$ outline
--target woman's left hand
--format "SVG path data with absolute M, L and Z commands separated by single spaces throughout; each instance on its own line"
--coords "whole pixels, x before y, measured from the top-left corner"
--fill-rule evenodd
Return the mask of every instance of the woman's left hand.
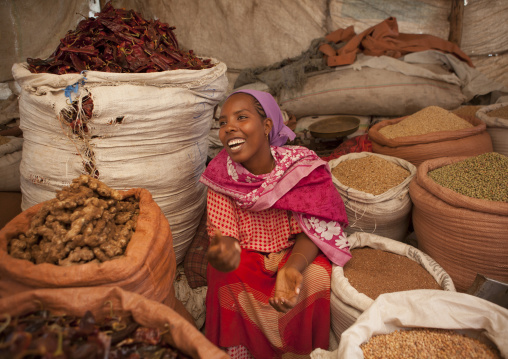
M 278 272 L 275 287 L 274 297 L 269 298 L 270 305 L 276 310 L 280 312 L 286 313 L 296 305 L 299 295 L 303 277 L 301 273 L 295 267 L 283 267 Z

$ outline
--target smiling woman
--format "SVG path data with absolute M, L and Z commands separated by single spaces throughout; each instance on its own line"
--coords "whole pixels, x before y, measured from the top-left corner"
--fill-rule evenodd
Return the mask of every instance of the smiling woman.
M 208 252 L 206 336 L 217 345 L 226 349 L 231 358 L 281 358 L 284 354 L 307 355 L 316 348 L 328 348 L 330 325 L 330 280 L 332 263 L 342 266 L 351 258 L 343 228 L 348 224 L 344 205 L 333 184 L 329 166 L 312 151 L 300 146 L 283 146 L 296 135 L 284 124 L 279 106 L 269 93 L 252 90 L 243 90 L 231 94 L 223 105 L 219 120 L 219 137 L 225 148 L 209 164 L 200 181 L 208 186 L 207 209 L 210 244 Z

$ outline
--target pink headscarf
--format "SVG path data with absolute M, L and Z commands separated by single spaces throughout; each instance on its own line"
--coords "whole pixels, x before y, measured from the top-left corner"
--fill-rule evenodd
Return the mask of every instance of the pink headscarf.
M 257 99 L 263 108 L 268 118 L 272 119 L 273 127 L 269 135 L 270 146 L 281 146 L 285 144 L 288 139 L 293 140 L 297 135 L 288 127 L 284 124 L 283 117 L 279 106 L 276 101 L 270 93 L 256 90 L 245 89 L 236 91 L 230 94 L 227 98 L 236 93 L 245 93 L 249 94 Z

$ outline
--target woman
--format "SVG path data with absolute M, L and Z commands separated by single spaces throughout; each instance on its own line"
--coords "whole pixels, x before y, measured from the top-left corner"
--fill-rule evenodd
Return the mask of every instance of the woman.
M 293 139 L 296 135 L 284 125 L 281 112 L 275 100 L 269 93 L 251 90 L 241 90 L 230 95 L 223 104 L 219 121 L 219 137 L 225 148 L 210 162 L 200 180 L 208 186 L 207 208 L 208 212 L 208 230 L 211 240 L 207 255 L 209 263 L 207 271 L 208 290 L 206 302 L 207 310 L 205 326 L 206 336 L 218 346 L 226 348 L 231 358 L 274 358 L 307 356 L 316 348 L 328 349 L 330 322 L 330 290 L 331 262 L 342 266 L 351 258 L 346 237 L 342 229 L 348 224 L 344 204 L 333 184 L 328 163 L 320 160 L 314 152 L 302 147 L 292 146 L 282 147 L 288 139 Z

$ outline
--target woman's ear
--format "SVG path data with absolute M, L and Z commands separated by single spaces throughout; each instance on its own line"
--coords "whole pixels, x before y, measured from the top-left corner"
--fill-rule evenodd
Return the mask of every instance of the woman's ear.
M 268 136 L 271 131 L 273 127 L 273 122 L 271 118 L 266 118 L 264 121 L 264 126 L 265 136 Z

